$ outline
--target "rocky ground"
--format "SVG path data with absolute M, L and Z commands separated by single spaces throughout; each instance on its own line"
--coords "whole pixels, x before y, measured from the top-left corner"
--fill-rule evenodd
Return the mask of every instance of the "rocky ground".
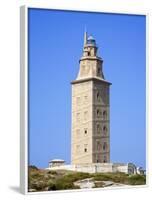
M 76 186 L 79 186 L 81 190 L 82 189 L 86 189 L 97 188 L 102 187 L 100 188 L 107 187 L 117 187 L 122 186 L 120 187 L 124 186 L 128 186 L 126 184 L 118 183 L 116 183 L 112 181 L 96 181 L 92 178 L 86 178 L 88 179 L 84 179 L 79 181 L 74 182 L 75 187 Z
M 42 169 L 38 169 L 37 167 L 33 166 L 29 166 L 28 173 L 28 191 L 31 192 L 43 191 L 60 190 L 65 190 L 91 188 L 115 187 L 122 187 L 128 185 L 145 185 L 146 183 L 146 176 L 144 175 L 130 175 L 122 173 L 96 173 L 92 174 L 80 172 L 74 172 L 66 170 L 60 170 L 54 171 Z

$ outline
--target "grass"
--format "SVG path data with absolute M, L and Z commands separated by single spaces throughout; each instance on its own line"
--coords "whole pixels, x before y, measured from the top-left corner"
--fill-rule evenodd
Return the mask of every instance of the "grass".
M 128 184 L 131 185 L 142 185 L 146 184 L 146 176 L 144 175 L 135 175 L 128 177 Z
M 124 173 L 116 172 L 118 173 L 97 173 L 93 175 L 95 181 L 112 181 L 116 183 L 125 183 L 128 178 L 128 175 Z
M 80 172 L 74 172 L 66 170 L 59 170 L 55 171 L 39 169 L 37 167 L 33 166 L 29 166 L 28 173 L 28 190 L 31 191 L 41 191 L 60 190 L 75 189 L 79 189 L 79 186 L 74 186 L 74 182 L 88 178 L 92 178 L 95 182 L 95 187 L 103 187 L 103 185 L 102 181 L 112 181 L 115 183 L 120 183 L 130 185 L 142 185 L 146 184 L 146 176 L 144 175 L 130 175 L 123 173 L 96 173 L 92 174 Z
M 97 173 L 93 175 L 95 181 L 112 181 L 116 183 L 120 183 L 128 185 L 142 185 L 146 184 L 146 176 L 144 175 L 130 175 L 123 173 L 118 172 L 116 173 Z

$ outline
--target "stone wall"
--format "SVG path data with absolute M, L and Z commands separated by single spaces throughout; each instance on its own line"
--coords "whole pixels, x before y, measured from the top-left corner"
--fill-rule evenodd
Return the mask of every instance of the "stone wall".
M 95 173 L 100 173 L 117 172 L 121 172 L 129 174 L 135 174 L 137 173 L 136 166 L 134 164 L 130 163 L 126 164 L 122 163 L 95 163 L 91 164 L 84 164 L 68 165 L 63 165 L 56 167 L 51 167 L 46 169 L 53 170 L 68 170 L 80 172 Z

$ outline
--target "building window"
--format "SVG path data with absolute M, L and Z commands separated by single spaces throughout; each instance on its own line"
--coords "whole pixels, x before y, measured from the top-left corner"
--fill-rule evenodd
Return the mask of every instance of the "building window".
M 101 117 L 101 113 L 100 109 L 97 109 L 97 117 Z
M 103 119 L 106 120 L 107 118 L 107 112 L 105 111 L 103 111 Z
M 103 133 L 106 134 L 107 132 L 107 127 L 105 125 L 103 128 Z
M 105 155 L 104 158 L 103 162 L 106 163 L 107 161 L 107 159 Z
M 103 145 L 103 150 L 106 150 L 107 148 L 107 143 L 105 141 Z
M 95 160 L 96 158 L 96 163 L 102 162 L 101 161 L 101 157 L 99 153 L 97 155 L 96 153 L 96 157 Z
M 97 72 L 98 77 L 99 76 L 101 72 L 100 67 L 98 67 Z
M 100 101 L 101 99 L 100 93 L 98 91 L 96 97 L 97 97 L 97 101 Z
M 84 152 L 87 152 L 88 150 L 88 145 L 86 143 L 84 146 Z
M 99 124 L 97 124 L 97 133 L 100 134 L 101 130 L 101 125 Z
M 100 141 L 97 141 L 97 150 L 101 150 L 101 145 Z
M 86 127 L 84 130 L 84 134 L 87 135 L 88 131 L 88 129 Z

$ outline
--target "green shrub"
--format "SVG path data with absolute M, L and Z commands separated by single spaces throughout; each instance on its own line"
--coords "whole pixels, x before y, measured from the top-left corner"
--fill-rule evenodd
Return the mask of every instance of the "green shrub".
M 35 172 L 31 172 L 30 175 L 32 178 L 37 179 L 41 179 L 45 176 L 38 171 L 33 171 Z
M 132 185 L 142 185 L 146 183 L 146 176 L 144 175 L 128 175 L 124 173 L 97 173 L 92 174 L 81 172 L 74 172 L 62 170 L 63 171 L 52 171 L 54 170 L 49 171 L 36 169 L 36 167 L 34 166 L 30 166 L 28 176 L 28 189 L 31 190 L 41 191 L 52 190 L 58 190 L 75 189 L 79 189 L 80 187 L 74 185 L 74 182 L 88 178 L 93 178 L 94 181 L 98 181 L 100 182 L 95 182 L 95 187 L 103 187 L 104 184 L 103 181 L 112 181 L 116 183 L 120 183 Z
M 29 165 L 29 169 L 39 170 L 38 169 L 35 165 Z
M 53 170 L 49 170 L 47 173 L 47 174 L 56 175 L 57 175 L 57 172 Z
M 47 183 L 44 181 L 37 181 L 39 182 L 34 181 L 30 183 L 28 187 L 30 189 L 35 189 L 37 191 L 41 191 L 45 190 L 46 186 L 47 188 Z
M 55 190 L 57 190 L 56 187 L 55 183 L 50 183 L 48 187 L 48 191 Z
M 133 176 L 129 176 L 128 179 L 128 184 L 133 185 L 142 185 L 146 184 L 146 176 L 144 175 L 131 175 Z
M 124 173 L 117 172 L 115 173 L 95 173 L 93 176 L 95 181 L 112 181 L 118 183 L 125 183 L 128 177 L 128 175 Z
M 89 173 L 77 172 L 78 173 L 74 173 L 68 174 L 64 176 L 63 176 L 62 180 L 66 182 L 73 182 L 84 179 L 92 177 L 91 176 Z
M 90 176 L 90 174 L 88 173 L 76 172 L 78 173 L 73 173 L 67 174 L 61 177 L 56 179 L 56 181 L 54 181 L 54 185 L 50 182 L 49 186 L 49 190 L 52 190 L 52 186 L 55 191 L 55 189 L 58 190 L 74 189 L 78 189 L 80 188 L 79 186 L 75 186 L 74 183 L 75 181 L 80 180 L 87 178 L 91 177 Z
M 50 182 L 48 185 L 48 189 L 49 191 L 54 190 L 60 190 L 75 189 L 79 189 L 79 187 L 74 185 L 72 182 L 62 182 L 64 181 L 60 179 L 58 180 L 57 181 L 53 183 L 54 182 Z

